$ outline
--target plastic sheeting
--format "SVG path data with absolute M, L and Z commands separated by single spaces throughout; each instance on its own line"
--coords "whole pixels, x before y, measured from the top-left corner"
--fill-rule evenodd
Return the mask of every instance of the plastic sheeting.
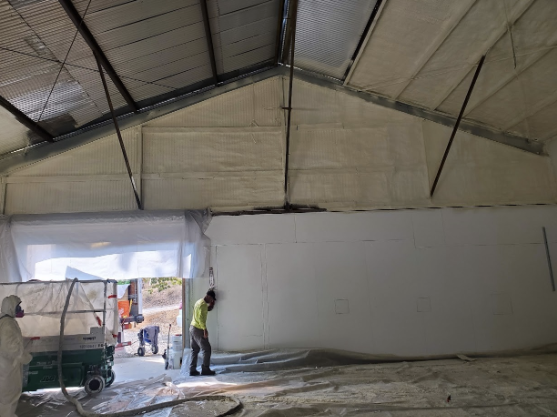
M 55 337 L 53 346 L 42 346 L 49 343 L 49 340 L 32 340 L 32 346 L 26 346 L 29 351 L 47 351 L 58 350 L 58 336 L 60 332 L 60 320 L 70 286 L 70 280 L 61 282 L 31 282 L 6 284 L 0 285 L 0 301 L 10 295 L 17 295 L 22 301 L 21 305 L 25 312 L 24 318 L 17 318 L 24 338 L 31 338 Z M 112 281 L 99 281 L 95 282 L 77 282 L 73 290 L 66 318 L 65 336 L 93 334 L 91 329 L 100 328 L 104 318 L 106 325 L 106 335 L 110 338 L 118 333 L 119 325 L 116 294 L 116 283 Z M 102 313 L 106 304 L 106 316 Z M 72 339 L 68 338 L 67 342 L 72 344 Z M 34 349 L 35 344 L 40 349 Z
M 554 416 L 557 411 L 555 392 L 557 388 L 557 363 L 555 354 L 549 355 L 478 359 L 473 361 L 455 359 L 449 360 L 342 366 L 332 363 L 327 366 L 300 366 L 294 369 L 249 373 L 237 372 L 208 377 L 184 378 L 170 381 L 161 377 L 131 382 L 118 382 L 96 397 L 87 399 L 85 408 L 104 412 L 120 410 L 159 401 L 158 395 L 176 398 L 182 393 L 187 397 L 205 394 L 231 394 L 243 402 L 242 417 L 359 416 L 421 417 L 452 416 L 464 417 L 475 416 Z M 66 403 L 59 392 L 23 394 L 18 411 L 19 417 L 32 417 L 77 416 L 71 405 Z M 223 405 L 218 402 L 187 403 L 190 409 L 176 407 L 161 416 L 214 416 Z M 75 394 L 83 398 L 82 390 Z
M 189 278 L 202 275 L 205 269 L 209 242 L 203 233 L 211 218 L 205 212 L 126 212 L 120 213 L 52 215 L 36 216 L 12 216 L 8 234 L 5 224 L 0 223 L 0 236 L 8 247 L 12 238 L 16 257 L 2 254 L 2 267 L 12 269 L 5 281 L 20 281 L 15 270 L 19 270 L 22 282 L 33 279 L 44 280 L 62 280 L 67 278 L 90 279 L 115 279 L 120 280 L 147 277 L 176 277 Z

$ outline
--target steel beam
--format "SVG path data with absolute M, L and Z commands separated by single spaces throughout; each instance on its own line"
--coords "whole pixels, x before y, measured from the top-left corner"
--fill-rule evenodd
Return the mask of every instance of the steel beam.
M 297 18 L 298 0 L 291 0 L 290 27 L 290 63 L 289 61 L 290 69 L 289 87 L 287 127 L 286 136 L 285 166 L 284 190 L 286 206 L 289 202 L 288 191 L 289 152 L 290 144 L 291 121 L 292 107 L 292 97 L 294 73 L 294 62 L 295 48 L 296 28 Z
M 547 238 L 546 228 L 544 226 L 543 228 L 544 244 L 545 246 L 549 272 L 550 274 L 550 278 L 552 287 L 552 291 L 555 293 L 556 289 L 553 270 L 550 252 L 549 246 Z
M 136 201 L 138 209 L 141 210 L 143 209 L 141 201 L 133 175 L 127 154 L 123 140 L 121 134 L 110 96 L 104 73 L 102 69 L 100 60 L 96 54 L 95 55 L 96 60 L 103 86 L 105 91 L 106 97 L 110 110 L 117 135 L 124 159 L 128 174 L 134 194 Z
M 22 112 L 13 105 L 6 99 L 0 95 L 0 105 L 13 115 L 18 121 L 31 131 L 36 134 L 44 140 L 50 142 L 55 142 L 55 141 L 52 135 Z
M 484 63 L 486 55 L 483 55 L 480 60 L 468 91 L 466 96 L 454 127 L 452 132 L 447 146 L 433 184 L 430 195 L 433 196 L 441 174 L 447 158 L 449 153 L 460 123 L 470 97 L 472 93 L 478 77 Z
M 275 77 L 288 77 L 290 70 L 283 65 L 262 70 L 242 78 L 222 83 L 217 87 L 213 87 L 179 96 L 158 105 L 146 108 L 140 113 L 128 113 L 118 117 L 120 129 L 125 129 L 143 124 L 160 117 L 190 106 L 216 97 L 224 93 L 232 91 Z M 35 145 L 26 150 L 22 149 L 4 156 L 0 160 L 0 174 L 6 173 L 94 141 L 98 139 L 113 133 L 112 122 L 104 121 L 99 124 L 75 131 L 70 134 L 57 138 L 55 143 L 51 144 L 44 143 Z M 455 124 L 455 118 L 443 113 L 426 109 L 395 101 L 367 92 L 359 91 L 351 87 L 343 86 L 341 82 L 312 72 L 294 69 L 295 78 L 316 86 L 336 91 L 378 106 L 401 112 L 422 119 L 427 120 L 452 128 Z M 544 154 L 544 144 L 539 142 L 498 130 L 463 119 L 460 124 L 459 129 L 468 133 L 531 153 L 539 155 Z M 557 135 L 557 129 L 552 135 Z
M 383 10 L 387 0 L 377 0 L 368 22 L 364 31 L 365 35 L 361 37 L 360 41 L 354 53 L 352 60 L 352 64 L 350 64 L 345 73 L 344 80 L 344 85 L 348 85 L 355 69 L 364 52 L 365 49 L 377 24 L 379 17 Z
M 285 0 L 280 0 L 279 3 L 278 19 L 277 26 L 276 38 L 275 53 L 275 65 L 279 64 L 281 56 L 281 50 L 283 39 L 282 37 L 283 33 L 284 9 L 285 4 Z
M 208 52 L 209 53 L 212 72 L 215 86 L 219 81 L 219 79 L 216 64 L 216 60 L 215 56 L 212 36 L 208 14 L 208 10 L 206 0 L 201 0 L 200 3 L 202 14 L 205 32 L 207 42 Z
M 140 109 L 110 63 L 94 37 L 88 28 L 77 10 L 71 0 L 59 0 L 60 4 L 80 34 L 93 52 L 96 58 L 108 74 L 116 87 L 131 109 L 136 112 Z

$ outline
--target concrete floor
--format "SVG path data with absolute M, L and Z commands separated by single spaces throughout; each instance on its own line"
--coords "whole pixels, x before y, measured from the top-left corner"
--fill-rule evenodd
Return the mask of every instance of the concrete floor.
M 165 361 L 161 355 L 149 355 L 142 357 L 137 356 L 130 358 L 115 358 L 115 365 L 113 369 L 116 374 L 116 382 L 150 379 L 152 377 L 157 377 L 163 374 L 169 375 L 173 379 L 178 377 L 181 369 L 171 369 L 165 370 Z

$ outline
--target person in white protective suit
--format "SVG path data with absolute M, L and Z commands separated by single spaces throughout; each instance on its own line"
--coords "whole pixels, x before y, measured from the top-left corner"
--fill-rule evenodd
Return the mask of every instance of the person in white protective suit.
M 16 311 L 20 309 L 21 299 L 14 294 L 3 299 L 1 307 L 0 322 L 0 417 L 17 417 L 15 413 L 22 390 L 22 366 L 29 363 L 33 357 L 28 353 L 24 352 L 23 338 L 21 330 L 16 320 Z

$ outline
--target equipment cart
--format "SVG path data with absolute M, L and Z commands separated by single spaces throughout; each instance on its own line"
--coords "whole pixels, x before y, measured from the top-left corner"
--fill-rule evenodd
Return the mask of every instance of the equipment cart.
M 62 348 L 62 370 L 65 386 L 70 387 L 84 387 L 88 394 L 99 393 L 114 382 L 115 375 L 112 369 L 114 362 L 114 354 L 119 325 L 116 281 L 110 280 L 77 281 L 72 293 L 66 317 L 65 332 Z M 59 346 L 60 320 L 71 281 L 31 281 L 22 283 L 0 284 L 0 299 L 13 294 L 21 298 L 25 314 L 23 318 L 17 319 L 23 333 L 25 348 L 33 357 L 32 361 L 24 370 L 23 390 L 28 391 L 59 387 L 57 355 Z

